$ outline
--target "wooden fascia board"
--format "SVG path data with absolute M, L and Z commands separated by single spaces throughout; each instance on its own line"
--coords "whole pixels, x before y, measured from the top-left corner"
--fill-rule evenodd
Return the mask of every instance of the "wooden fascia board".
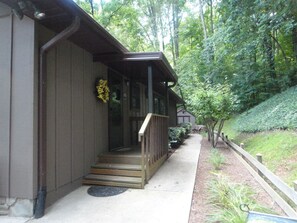
M 122 55 L 108 54 L 106 54 L 94 55 L 93 59 L 94 61 L 107 62 L 135 62 L 139 61 L 140 62 L 153 62 L 161 71 L 163 73 L 170 78 L 170 81 L 175 82 L 177 82 L 177 76 L 168 61 L 165 56 L 162 52 L 151 52 L 133 53 L 129 52 Z

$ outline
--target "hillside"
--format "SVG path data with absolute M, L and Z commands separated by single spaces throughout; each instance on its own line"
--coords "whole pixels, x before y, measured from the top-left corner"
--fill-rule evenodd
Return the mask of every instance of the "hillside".
M 269 99 L 255 107 L 239 115 L 234 127 L 237 131 L 242 132 L 256 132 L 269 130 L 276 129 L 297 129 L 297 85 Z
M 265 165 L 290 185 L 292 185 L 292 181 L 297 180 L 297 116 L 297 87 L 293 87 L 269 99 L 255 107 L 239 115 L 234 117 L 226 122 L 223 131 L 231 139 L 237 143 L 237 144 L 244 143 L 246 150 L 255 156 L 258 152 L 263 155 L 263 160 Z

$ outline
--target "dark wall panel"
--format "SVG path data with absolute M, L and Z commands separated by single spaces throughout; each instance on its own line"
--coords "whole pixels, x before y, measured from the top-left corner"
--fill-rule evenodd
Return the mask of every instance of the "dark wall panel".
M 57 49 L 56 70 L 56 95 L 57 93 L 56 102 L 56 146 L 57 154 L 56 152 L 57 168 L 57 186 L 59 187 L 66 184 L 71 181 L 72 165 L 72 155 L 71 140 L 72 136 L 71 131 L 71 117 L 72 113 L 71 106 L 71 44 L 68 42 L 63 42 Z
M 169 126 L 172 127 L 176 126 L 177 124 L 177 110 L 176 103 L 174 101 L 170 100 L 169 101 Z
M 71 76 L 72 106 L 72 118 L 71 116 L 72 122 L 72 181 L 73 181 L 79 178 L 83 175 L 84 161 L 83 157 L 84 151 L 84 128 L 83 115 L 84 109 L 83 104 L 84 88 L 83 84 L 84 76 L 84 51 L 80 48 L 76 47 L 72 44 L 72 53 L 71 60 L 72 72 Z
M 0 196 L 9 196 L 9 172 L 10 150 L 10 115 L 11 109 L 10 105 L 11 97 L 11 53 L 12 47 L 11 43 L 12 35 L 12 17 L 10 14 L 10 10 L 8 7 L 4 7 L 0 2 L 0 16 L 4 16 L 0 18 L 0 68 L 0 155 Z
M 95 79 L 93 73 L 93 66 L 92 57 L 89 53 L 85 52 L 84 57 L 84 82 L 83 80 L 84 88 L 84 104 L 83 102 L 84 110 L 84 118 L 83 116 L 84 124 L 84 173 L 86 174 L 89 172 L 90 166 L 95 160 L 95 147 L 94 120 L 94 107 L 95 97 L 94 93 L 95 89 Z
M 56 173 L 55 175 L 56 169 L 56 131 L 54 131 L 56 128 L 56 51 L 55 47 L 48 53 L 47 58 L 47 64 L 48 68 L 47 73 L 48 76 L 47 81 L 47 120 L 46 118 L 47 124 L 47 139 L 46 143 L 47 147 L 47 187 L 48 191 L 53 191 L 56 187 Z

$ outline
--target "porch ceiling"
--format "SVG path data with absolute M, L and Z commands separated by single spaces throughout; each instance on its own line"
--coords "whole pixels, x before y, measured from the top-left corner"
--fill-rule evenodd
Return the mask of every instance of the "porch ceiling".
M 94 61 L 101 61 L 108 66 L 129 77 L 134 80 L 143 82 L 147 82 L 148 69 L 148 65 L 151 64 L 153 68 L 153 82 L 177 82 L 177 76 L 162 52 L 145 52 L 139 53 L 127 52 L 122 55 L 116 55 L 98 54 L 94 56 Z

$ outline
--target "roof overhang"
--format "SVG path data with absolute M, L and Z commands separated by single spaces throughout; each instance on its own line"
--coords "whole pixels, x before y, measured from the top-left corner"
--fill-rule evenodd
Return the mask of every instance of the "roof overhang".
M 177 77 L 163 53 L 159 52 L 139 53 L 131 53 L 115 38 L 82 9 L 72 0 L 30 0 L 38 9 L 46 14 L 45 18 L 39 20 L 35 18 L 33 10 L 23 10 L 23 14 L 33 19 L 39 24 L 57 33 L 59 33 L 71 24 L 76 16 L 81 19 L 79 28 L 69 39 L 70 41 L 91 53 L 94 57 L 94 61 L 99 61 L 118 71 L 124 75 L 126 75 L 139 81 L 143 81 L 147 80 L 147 65 L 151 64 L 153 68 L 153 75 L 154 81 L 165 82 L 177 82 Z M 2 2 L 8 5 L 12 8 L 17 8 L 19 0 L 0 0 Z
M 165 56 L 162 52 L 143 52 L 139 53 L 131 52 L 127 52 L 121 55 L 112 55 L 100 54 L 94 55 L 94 61 L 100 61 L 104 63 L 110 67 L 127 76 L 139 81 L 147 81 L 147 69 L 148 65 L 152 65 L 153 69 L 153 75 L 154 81 L 161 82 L 177 82 L 177 76 Z
M 169 100 L 172 100 L 176 102 L 176 104 L 185 104 L 185 101 L 171 89 L 169 91 Z
M 77 32 L 72 35 L 69 40 L 94 55 L 102 53 L 109 54 L 122 54 L 129 51 L 105 29 L 99 24 L 72 0 L 29 0 L 32 4 L 41 11 L 45 13 L 45 17 L 39 20 L 34 17 L 34 12 L 31 8 L 23 10 L 23 14 L 35 20 L 39 24 L 55 32 L 55 33 L 59 33 L 71 24 L 76 16 L 80 17 L 81 24 Z M 8 5 L 13 9 L 18 7 L 18 0 L 0 0 L 2 2 Z

